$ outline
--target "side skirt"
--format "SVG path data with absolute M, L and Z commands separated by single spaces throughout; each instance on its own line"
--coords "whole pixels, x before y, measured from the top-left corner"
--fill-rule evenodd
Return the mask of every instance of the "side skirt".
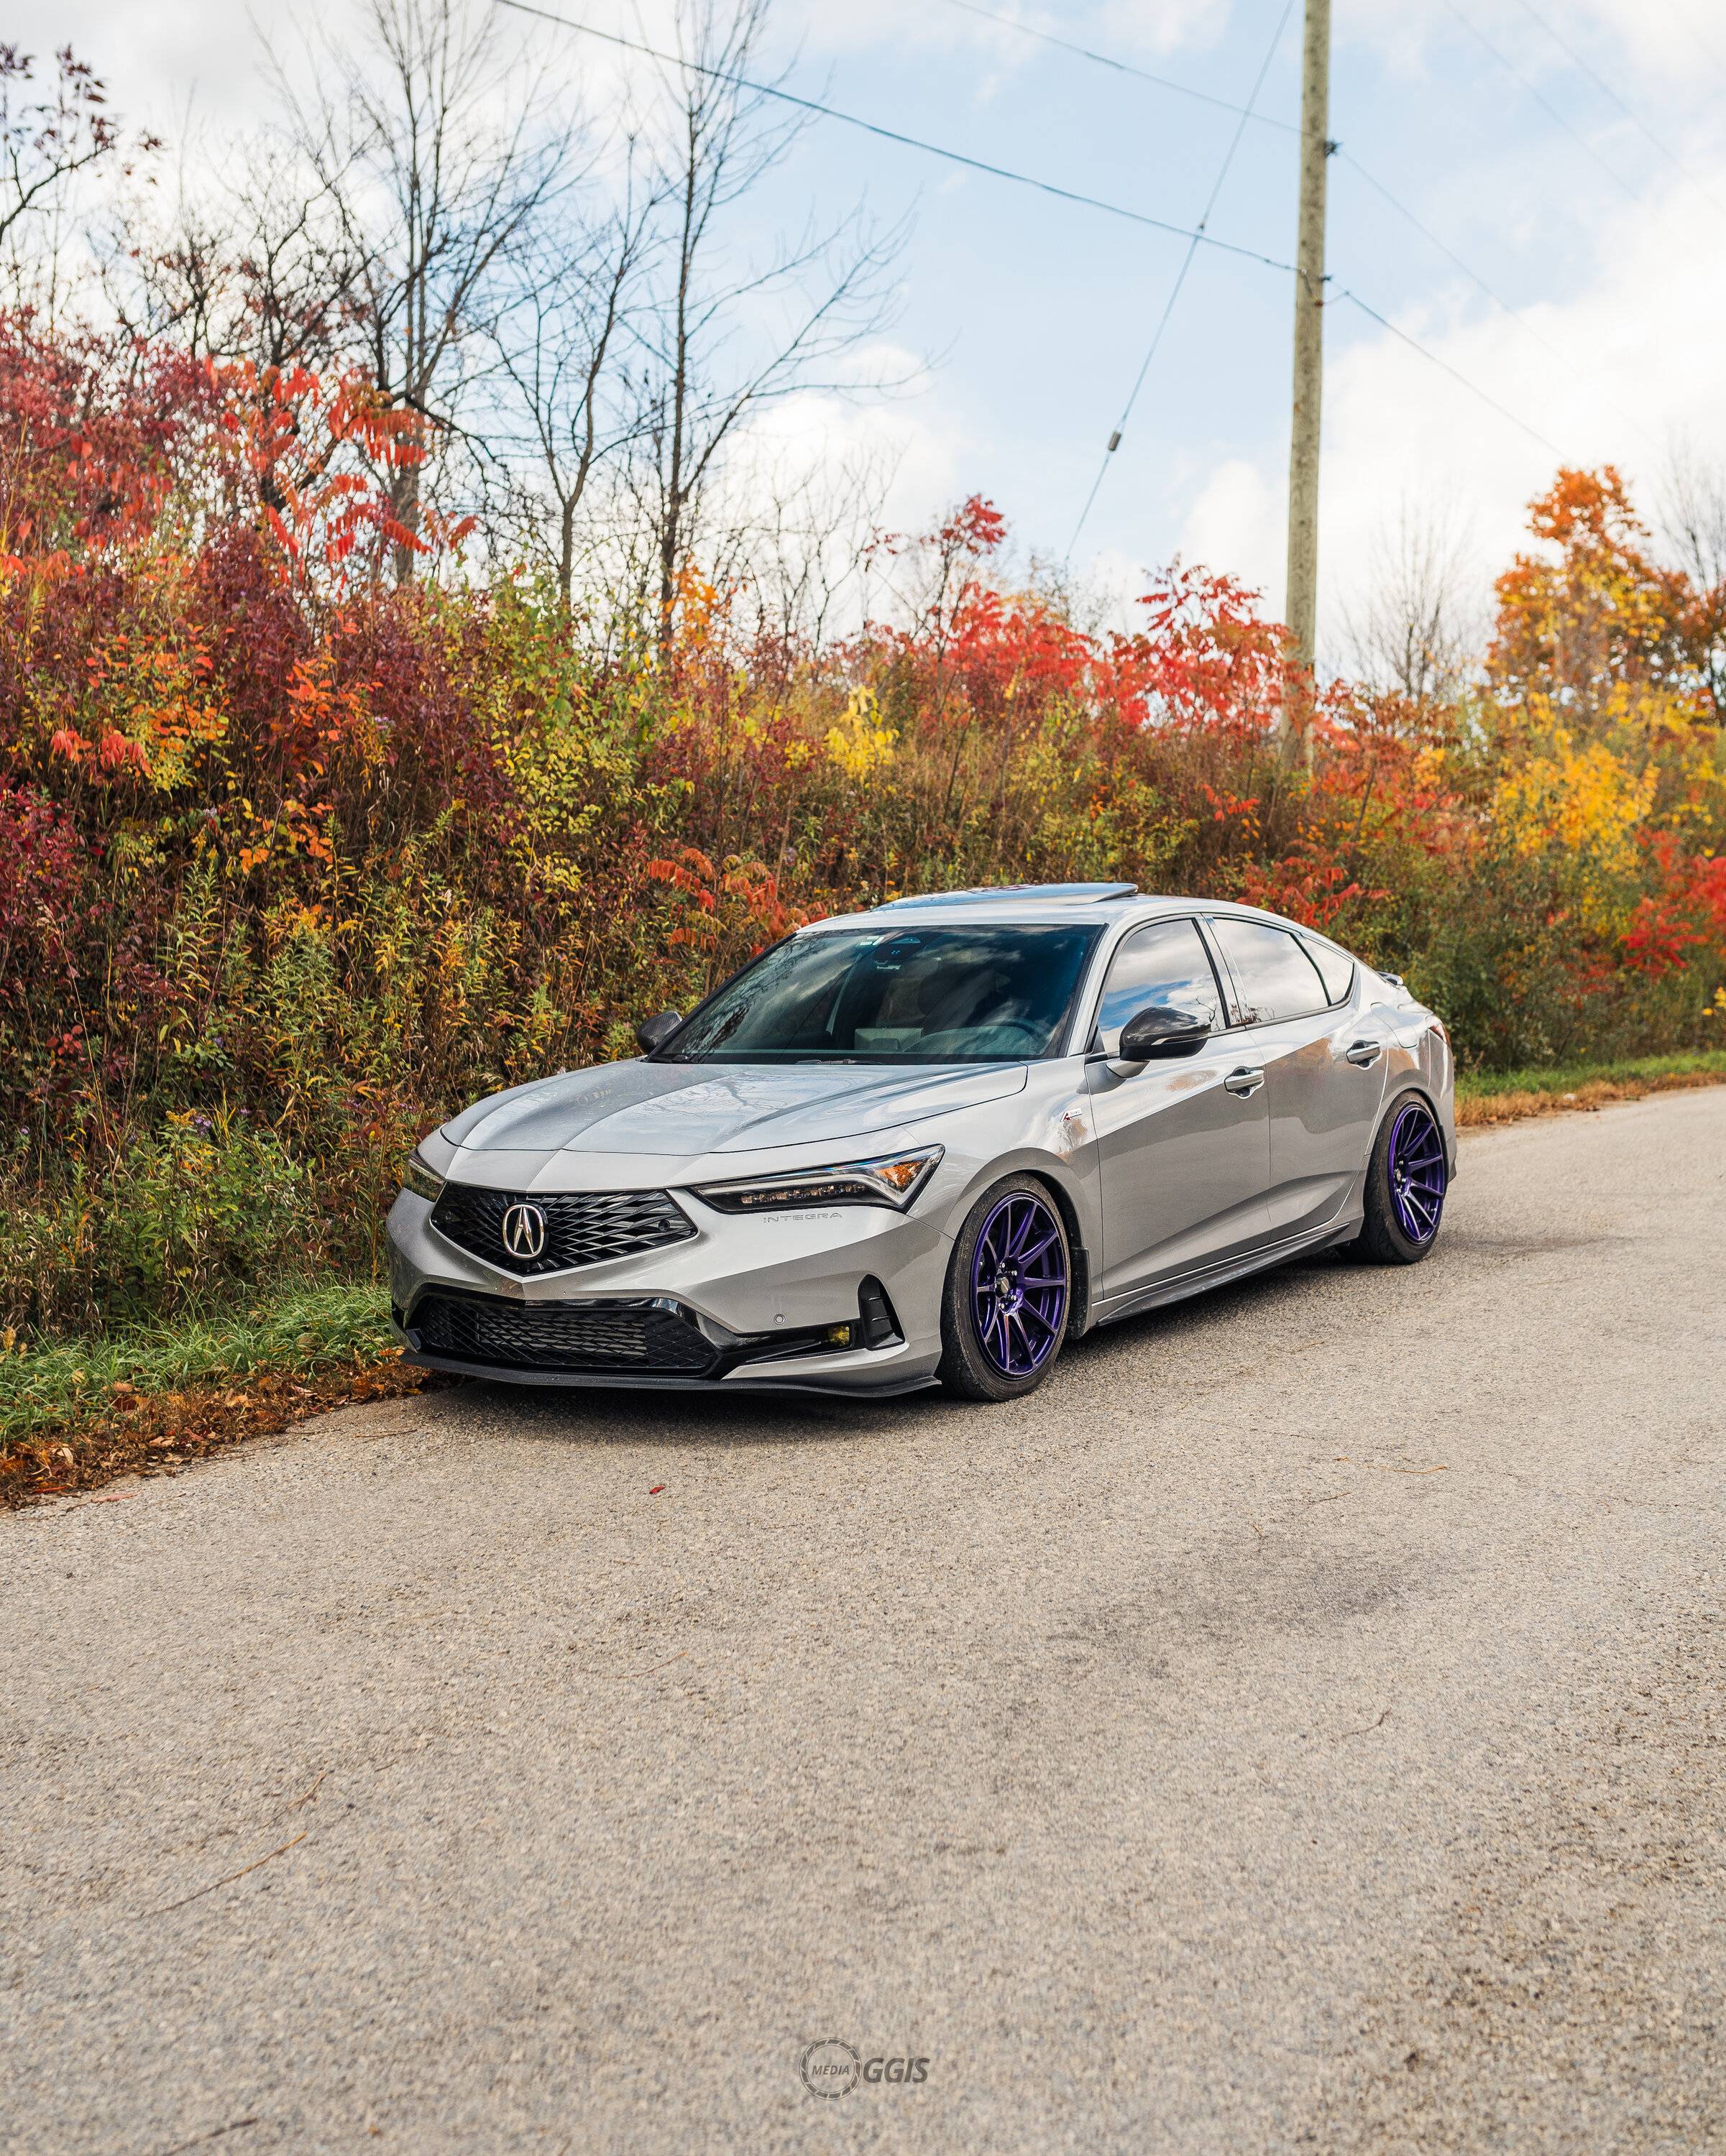
M 1323 1228 L 1246 1254 L 1236 1259 L 1198 1269 L 1135 1292 L 1095 1311 L 1093 1326 L 1102 1326 L 1196 1295 L 1258 1272 L 1272 1269 L 1298 1256 L 1351 1240 L 1360 1230 L 1361 1219 L 1358 1214 L 1339 1224 L 1330 1223 Z

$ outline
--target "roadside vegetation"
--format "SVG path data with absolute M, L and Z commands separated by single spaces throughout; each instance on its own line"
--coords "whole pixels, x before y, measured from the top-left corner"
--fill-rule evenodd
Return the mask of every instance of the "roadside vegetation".
M 1726 1084 L 1726 1049 L 1695 1054 L 1630 1058 L 1607 1063 L 1579 1063 L 1519 1070 L 1462 1073 L 1456 1084 L 1458 1125 L 1466 1127 L 1506 1122 L 1531 1116 L 1594 1108 L 1657 1092 Z
M 336 1404 L 393 1396 L 438 1381 L 403 1366 L 388 1333 L 387 1294 L 379 1286 L 323 1282 L 290 1287 L 217 1315 L 120 1327 L 90 1337 L 38 1338 L 29 1347 L 0 1332 L 0 1509 L 47 1495 L 95 1486 L 125 1472 L 172 1472 L 186 1462 Z
M 0 1510 L 101 1486 L 123 1475 L 175 1473 L 184 1465 L 336 1406 L 399 1396 L 455 1382 L 404 1365 L 389 1333 L 388 1292 L 382 1284 L 324 1281 L 254 1292 L 250 1306 L 223 1316 L 121 1326 L 87 1338 L 40 1337 L 28 1353 L 14 1331 L 0 1333 Z M 1726 1084 L 1726 1050 L 1461 1075 L 1457 1085 L 1457 1122 L 1465 1129 L 1497 1126 L 1533 1116 L 1585 1111 L 1662 1091 Z
M 518 295 L 442 289 L 456 244 L 419 256 L 321 193 L 271 253 L 268 190 L 235 199 L 229 228 L 130 226 L 120 162 L 148 163 L 63 70 L 59 119 L 32 131 L 14 54 L 8 125 L 24 179 L 85 140 L 78 186 L 110 166 L 126 243 L 70 300 L 64 254 L 19 253 L 32 218 L 0 208 L 13 283 L 0 318 L 0 1450 L 18 1488 L 58 1486 L 44 1433 L 95 1428 L 126 1397 L 186 1396 L 182 1435 L 229 1388 L 389 1383 L 378 1277 L 381 1220 L 414 1139 L 475 1095 L 629 1049 L 637 1015 L 690 1004 L 749 952 L 799 923 L 912 889 L 1101 876 L 1260 903 L 1313 923 L 1407 980 L 1451 1024 L 1472 1121 L 1591 1086 L 1690 1082 L 1720 1073 L 1726 1027 L 1726 591 L 1715 496 L 1657 542 L 1617 472 L 1563 470 L 1532 507 L 1529 545 L 1497 578 L 1485 648 L 1461 649 L 1430 583 L 1391 591 L 1363 644 L 1362 678 L 1310 682 L 1251 591 L 1193 565 L 1151 574 L 1126 626 L 1062 576 L 1015 556 L 1004 517 L 980 495 L 912 536 L 739 509 L 719 436 L 700 475 L 676 460 L 727 403 L 723 353 L 677 341 L 655 249 L 692 245 L 675 189 L 650 190 L 633 239 L 608 209 L 565 236 L 592 275 L 552 329 L 587 392 L 545 436 L 471 401 L 475 380 L 549 398 L 511 307 L 544 286 L 547 200 L 515 166 L 516 223 L 467 241 Z M 609 339 L 623 318 L 686 360 L 671 377 L 621 372 Z M 403 346 L 414 318 L 450 324 L 448 352 Z M 598 460 L 572 503 L 563 452 L 575 440 Z M 867 285 L 868 249 L 830 269 L 852 301 Z M 540 465 L 504 467 L 523 439 L 551 441 Z M 799 346 L 760 393 L 798 382 Z

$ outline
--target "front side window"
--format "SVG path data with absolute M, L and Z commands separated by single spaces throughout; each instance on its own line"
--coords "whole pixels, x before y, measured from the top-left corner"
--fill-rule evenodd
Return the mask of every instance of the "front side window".
M 1111 962 L 1098 1011 L 1097 1029 L 1103 1052 L 1112 1056 L 1117 1051 L 1121 1029 L 1138 1012 L 1150 1005 L 1165 1005 L 1200 1015 L 1213 1029 L 1222 1024 L 1221 1004 L 1215 977 L 1197 926 L 1190 918 L 1161 921 L 1128 936 Z
M 774 947 L 722 987 L 660 1053 L 663 1060 L 740 1062 L 948 1062 L 1026 1060 L 1057 1050 L 1080 978 L 1099 931 L 1080 927 L 987 926 L 805 932 Z
M 1241 1006 L 1241 1022 L 1246 1024 L 1264 1024 L 1313 1014 L 1326 1009 L 1329 998 L 1315 965 L 1292 932 L 1259 922 L 1215 916 L 1210 923 L 1234 978 Z

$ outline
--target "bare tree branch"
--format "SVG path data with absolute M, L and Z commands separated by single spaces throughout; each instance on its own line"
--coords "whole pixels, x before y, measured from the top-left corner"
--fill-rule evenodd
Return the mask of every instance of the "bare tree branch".
M 665 147 L 668 239 L 656 265 L 652 330 L 643 336 L 636 386 L 648 419 L 651 511 L 656 541 L 660 635 L 667 641 L 673 633 L 679 586 L 699 525 L 702 495 L 742 422 L 761 405 L 814 387 L 816 376 L 880 326 L 886 314 L 886 276 L 903 234 L 871 235 L 855 216 L 828 234 L 809 233 L 763 267 L 733 267 L 723 217 L 783 158 L 802 132 L 803 119 L 769 117 L 768 100 L 736 79 L 759 68 L 753 57 L 767 25 L 769 0 L 677 0 L 676 46 L 687 64 L 669 73 L 674 116 Z M 780 322 L 768 321 L 769 301 L 780 305 Z
M 1448 701 L 1462 688 L 1480 647 L 1482 628 L 1468 595 L 1475 586 L 1468 547 L 1444 511 L 1403 503 L 1395 528 L 1384 533 L 1378 551 L 1380 566 L 1377 580 L 1359 611 L 1345 611 L 1344 631 L 1355 670 L 1368 682 L 1424 702 Z
M 320 57 L 326 80 L 307 102 L 294 92 L 285 68 L 276 68 L 299 149 L 333 205 L 344 243 L 354 262 L 350 331 L 381 396 L 427 421 L 434 449 L 464 441 L 456 415 L 471 377 L 473 355 L 500 302 L 499 280 L 508 262 L 530 245 L 539 220 L 573 182 L 569 165 L 575 127 L 554 114 L 554 89 L 499 48 L 489 13 L 460 0 L 367 0 L 363 42 L 357 46 L 327 41 Z M 394 555 L 398 576 L 411 574 L 425 475 L 420 462 L 407 460 L 387 474 L 393 518 L 402 535 Z

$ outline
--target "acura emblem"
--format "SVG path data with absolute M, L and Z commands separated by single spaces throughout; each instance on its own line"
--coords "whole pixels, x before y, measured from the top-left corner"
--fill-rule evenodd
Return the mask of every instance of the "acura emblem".
M 532 1204 L 516 1203 L 506 1210 L 501 1225 L 501 1239 L 507 1252 L 519 1260 L 530 1260 L 538 1258 L 545 1249 L 547 1233 L 547 1219 L 541 1209 Z

